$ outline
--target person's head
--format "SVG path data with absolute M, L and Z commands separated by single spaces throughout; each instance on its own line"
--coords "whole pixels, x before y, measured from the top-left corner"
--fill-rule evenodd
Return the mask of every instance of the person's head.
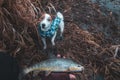
M 0 80 L 18 80 L 19 68 L 19 67 L 16 60 L 7 53 L 1 52 L 0 53 Z

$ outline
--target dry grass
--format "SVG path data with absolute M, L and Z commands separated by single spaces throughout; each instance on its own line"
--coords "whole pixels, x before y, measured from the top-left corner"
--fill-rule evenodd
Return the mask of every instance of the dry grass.
M 91 78 L 98 74 L 104 74 L 105 78 L 105 80 L 119 80 L 120 76 L 120 53 L 120 47 L 119 30 L 119 26 L 116 25 L 114 20 L 114 16 L 108 14 L 108 16 L 103 16 L 100 7 L 96 4 L 92 4 L 87 0 L 78 0 L 74 1 L 70 0 L 65 1 L 63 0 L 48 0 L 44 1 L 40 0 L 8 0 L 10 1 L 4 0 L 0 0 L 0 50 L 9 52 L 12 56 L 17 58 L 21 67 L 25 67 L 37 62 L 44 60 L 48 57 L 47 56 L 43 54 L 42 47 L 42 46 L 39 35 L 37 33 L 37 24 L 42 11 L 43 13 L 44 11 L 49 12 L 49 8 L 51 8 L 50 3 L 58 10 L 62 12 L 64 12 L 63 13 L 65 17 L 65 25 L 64 40 L 62 41 L 56 41 L 55 53 L 58 53 L 74 60 L 78 62 L 83 64 L 85 66 L 85 70 L 83 74 L 78 75 L 78 80 L 82 79 L 83 80 L 93 80 Z M 50 13 L 55 14 L 54 10 L 53 9 Z M 75 4 L 77 5 L 72 5 Z M 83 25 L 86 24 L 88 25 Z M 103 26 L 105 25 L 106 27 Z M 84 26 L 85 28 L 82 27 Z

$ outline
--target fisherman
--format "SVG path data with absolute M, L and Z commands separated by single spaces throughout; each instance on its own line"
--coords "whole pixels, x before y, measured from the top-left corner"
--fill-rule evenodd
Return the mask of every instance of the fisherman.
M 69 73 L 74 72 L 80 72 L 84 70 L 84 67 L 77 63 L 76 63 L 73 61 L 69 59 L 59 58 L 55 58 L 53 59 L 49 59 L 33 65 L 28 67 L 29 68 L 25 68 L 20 72 L 19 76 L 19 80 L 22 80 L 24 76 L 33 71 L 33 74 L 34 76 L 40 74 L 39 77 L 40 75 L 41 80 L 54 80 L 52 79 L 57 80 L 75 80 L 75 76 Z M 41 71 L 46 72 L 44 73 L 38 73 Z
M 75 75 L 66 73 L 52 73 L 48 76 L 40 75 L 41 79 L 42 80 L 76 80 L 76 79 Z
M 0 67 L 0 80 L 18 80 L 19 68 L 19 67 L 15 59 L 16 58 L 11 57 L 9 54 L 2 52 L 0 52 L 0 64 L 1 62 Z M 66 73 L 51 73 L 51 74 L 47 76 L 43 75 L 40 75 L 41 79 L 42 80 L 75 80 L 76 76 L 75 78 L 75 75 Z
M 62 73 L 52 73 L 48 76 L 46 76 L 42 74 L 39 76 L 41 76 L 41 80 L 76 80 L 76 76 L 74 74 Z M 61 58 L 61 55 L 59 54 L 56 56 L 59 58 Z M 65 56 L 62 57 L 65 58 Z

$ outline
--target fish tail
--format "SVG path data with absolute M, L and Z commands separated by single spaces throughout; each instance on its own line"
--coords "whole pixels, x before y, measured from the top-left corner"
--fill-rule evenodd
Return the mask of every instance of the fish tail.
M 22 70 L 19 75 L 19 80 L 22 80 L 23 77 L 34 69 L 30 68 L 25 68 L 27 69 Z
M 27 68 L 22 71 L 24 72 L 22 73 L 27 74 L 32 71 L 33 71 L 33 68 L 29 67 L 31 68 Z

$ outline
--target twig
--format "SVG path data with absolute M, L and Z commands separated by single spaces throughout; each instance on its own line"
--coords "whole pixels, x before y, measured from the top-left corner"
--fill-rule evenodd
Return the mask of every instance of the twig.
M 53 9 L 55 12 L 56 14 L 56 10 L 54 6 L 50 3 L 49 4 Z
M 35 6 L 31 3 L 30 3 L 33 9 L 38 16 L 38 12 Z
M 117 54 L 118 54 L 119 46 L 117 46 L 115 50 L 114 58 L 116 58 Z
M 47 8 L 49 9 L 50 15 L 51 13 L 51 9 L 48 5 Z
M 113 48 L 120 47 L 120 45 L 112 45 L 111 47 Z

